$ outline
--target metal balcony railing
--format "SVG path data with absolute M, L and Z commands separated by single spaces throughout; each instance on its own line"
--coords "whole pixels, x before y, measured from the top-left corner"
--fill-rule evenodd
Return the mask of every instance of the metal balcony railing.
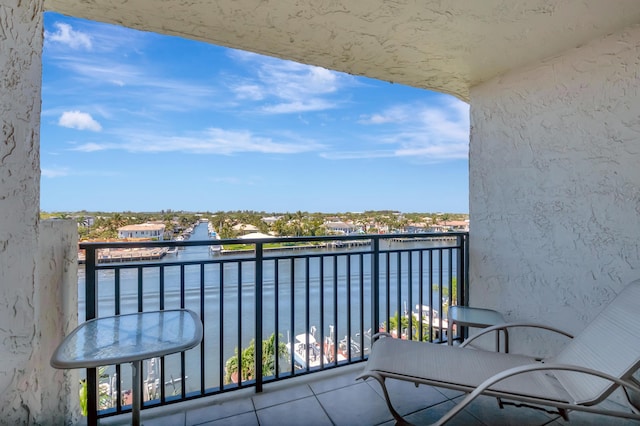
M 80 243 L 80 249 L 85 251 L 84 266 L 79 275 L 79 305 L 80 321 L 103 316 L 163 309 L 187 308 L 199 313 L 204 327 L 204 339 L 198 347 L 182 353 L 145 361 L 140 386 L 143 396 L 143 408 L 167 404 L 248 387 L 261 391 L 262 384 L 366 360 L 371 344 L 371 335 L 382 329 L 403 338 L 442 342 L 453 336 L 447 336 L 446 309 L 453 304 L 464 305 L 467 297 L 468 233 L 443 233 L 216 240 L 205 234 L 204 240 L 144 242 L 128 243 Z M 131 374 L 129 364 L 86 370 L 88 418 L 90 425 L 99 418 L 131 411 Z M 229 250 L 240 246 L 245 250 Z

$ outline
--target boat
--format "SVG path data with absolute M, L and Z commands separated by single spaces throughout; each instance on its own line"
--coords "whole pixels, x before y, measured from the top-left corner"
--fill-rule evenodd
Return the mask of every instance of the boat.
M 145 366 L 144 370 L 147 370 L 147 375 L 143 382 L 142 390 L 143 394 L 143 401 L 157 400 L 161 398 L 161 389 L 160 380 L 161 376 L 160 369 L 160 358 L 156 357 L 144 361 Z M 108 387 L 103 383 L 100 384 L 100 392 L 103 388 L 111 390 L 110 398 L 103 398 L 107 403 L 104 408 L 115 407 L 116 405 L 117 391 L 116 393 L 118 376 L 116 372 L 114 374 L 109 377 Z M 165 396 L 169 396 L 180 395 L 182 391 L 182 377 L 175 378 L 171 374 L 169 380 L 164 380 Z M 121 400 L 121 405 L 132 405 L 132 389 L 127 389 L 122 391 Z M 184 379 L 188 379 L 187 375 Z
M 431 308 L 427 305 L 422 305 L 422 324 L 426 326 L 431 326 L 436 336 L 439 336 L 441 330 L 447 334 L 449 325 L 447 318 L 441 318 L 440 313 L 436 310 Z M 417 312 L 413 312 L 413 317 L 417 320 L 419 320 L 421 306 L 419 304 L 415 307 Z
M 220 240 L 220 235 L 216 233 L 214 228 L 212 224 L 210 222 L 208 225 L 208 234 L 210 239 L 216 240 Z M 209 246 L 210 253 L 213 254 L 218 254 L 220 253 L 222 249 L 222 245 L 218 244 L 219 245 L 213 245 Z
M 355 337 L 350 339 L 346 336 L 339 342 L 338 351 L 339 356 L 338 357 L 340 361 L 340 354 L 345 360 L 349 358 L 349 346 L 351 358 L 360 358 L 369 354 L 371 346 L 371 331 L 370 329 L 364 333 L 363 346 L 365 347 L 363 348 L 360 343 L 360 333 L 357 333 Z
M 321 354 L 320 345 L 316 340 L 312 333 L 303 333 L 295 336 L 295 341 L 293 342 L 289 341 L 286 345 L 289 352 L 294 358 L 294 364 L 296 369 L 304 369 L 318 367 L 329 363 L 329 362 L 325 354 Z

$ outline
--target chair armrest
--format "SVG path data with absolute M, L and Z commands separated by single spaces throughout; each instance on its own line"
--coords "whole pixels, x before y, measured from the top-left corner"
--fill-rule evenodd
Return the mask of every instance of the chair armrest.
M 571 338 L 574 336 L 560 329 L 542 324 L 531 323 L 521 322 L 513 322 L 511 323 L 507 323 L 499 324 L 489 327 L 483 329 L 478 333 L 463 342 L 459 347 L 465 347 L 471 342 L 484 335 L 496 331 L 500 331 L 507 330 L 511 328 L 535 328 L 542 329 L 554 332 L 565 336 Z
M 596 376 L 615 383 L 624 389 L 629 389 L 640 393 L 640 388 L 636 383 L 615 377 L 603 372 L 574 365 L 537 363 L 514 367 L 498 373 L 486 380 L 470 393 L 448 412 L 435 423 L 431 426 L 439 426 L 444 424 L 450 420 L 465 408 L 476 398 L 493 385 L 510 377 L 535 371 L 545 371 L 554 370 L 571 371 Z M 549 401 L 541 401 L 540 404 L 549 405 Z M 593 403 L 597 404 L 602 401 L 594 401 Z M 579 404 L 582 405 L 592 405 L 590 404 Z M 508 399 L 508 394 L 504 396 Z M 572 404 L 563 404 L 567 406 Z
M 371 337 L 372 341 L 373 342 L 382 337 L 386 337 L 393 338 L 393 337 L 390 333 L 384 332 L 379 332 L 377 333 L 376 333 Z

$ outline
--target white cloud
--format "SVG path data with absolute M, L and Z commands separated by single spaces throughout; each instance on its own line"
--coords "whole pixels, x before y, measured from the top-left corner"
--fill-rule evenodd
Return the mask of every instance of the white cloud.
M 101 125 L 89 114 L 75 110 L 76 111 L 65 111 L 61 116 L 58 122 L 59 125 L 63 127 L 72 128 L 80 130 L 89 130 L 97 132 L 101 131 L 102 129 Z
M 105 144 L 101 144 L 90 142 L 91 143 L 87 143 L 80 145 L 77 148 L 71 149 L 75 151 L 88 152 L 93 152 L 100 151 L 108 149 L 110 149 L 109 145 Z
M 397 105 L 388 108 L 382 111 L 361 117 L 359 123 L 365 125 L 384 125 L 385 130 L 379 132 L 368 141 L 372 149 L 356 151 L 343 151 L 327 152 L 320 154 L 324 158 L 337 160 L 400 157 L 410 159 L 414 161 L 425 161 L 429 162 L 468 158 L 469 129 L 469 108 L 467 104 L 452 98 L 436 98 L 435 103 L 420 105 L 415 104 Z M 376 146 L 385 146 L 381 149 L 376 149 Z
M 399 123 L 403 123 L 412 118 L 414 112 L 411 107 L 407 105 L 401 106 L 393 106 L 382 112 L 369 115 L 363 115 L 358 122 L 361 124 L 376 124 Z
M 331 160 L 348 160 L 363 159 L 386 158 L 396 157 L 396 151 L 392 150 L 369 150 L 365 151 L 344 151 L 324 152 L 320 154 L 320 157 Z
M 234 52 L 231 56 L 235 59 L 244 62 L 247 69 L 253 70 L 255 76 L 246 78 L 239 84 L 234 82 L 229 85 L 237 99 L 259 101 L 263 100 L 264 104 L 258 107 L 259 111 L 269 114 L 286 114 L 302 112 L 331 110 L 339 106 L 339 101 L 335 99 L 339 89 L 349 77 L 323 68 L 286 61 L 279 60 L 245 52 Z
M 296 113 L 312 111 L 319 111 L 333 108 L 335 104 L 319 99 L 309 99 L 304 101 L 298 101 L 286 103 L 280 103 L 273 105 L 266 105 L 261 110 L 267 113 L 277 114 Z
M 258 75 L 261 81 L 267 86 L 272 88 L 271 93 L 283 99 L 295 100 L 303 98 L 309 95 L 316 96 L 333 93 L 337 90 L 338 82 L 338 73 L 318 67 L 306 65 L 288 61 L 267 60 L 259 68 Z
M 119 174 L 111 170 L 100 170 L 93 168 L 89 170 L 71 170 L 65 167 L 55 167 L 49 168 L 44 166 L 41 170 L 42 177 L 49 178 L 54 178 L 70 176 L 80 176 L 89 177 L 93 176 L 104 177 L 111 177 L 116 176 Z
M 247 99 L 256 101 L 264 99 L 265 95 L 262 87 L 256 84 L 240 84 L 232 89 L 236 94 L 237 99 Z
M 108 58 L 97 60 L 80 57 L 66 57 L 58 60 L 61 67 L 74 75 L 83 84 L 94 86 L 104 84 L 108 87 L 105 97 L 116 93 L 125 102 L 129 101 L 137 103 L 143 98 L 146 105 L 153 105 L 154 109 L 177 111 L 190 111 L 196 108 L 200 108 L 211 103 L 215 90 L 210 86 L 172 78 L 166 78 L 158 74 L 161 70 L 118 62 Z M 113 86 L 126 87 L 126 90 L 114 91 Z
M 68 169 L 64 168 L 43 168 L 42 167 L 41 172 L 42 177 L 51 178 L 62 177 L 70 175 Z
M 54 31 L 45 31 L 45 43 L 48 48 L 53 48 L 53 51 L 49 50 L 48 54 L 56 53 L 65 55 L 69 53 L 68 49 L 89 51 L 93 53 L 115 52 L 122 57 L 131 54 L 137 55 L 144 51 L 144 47 L 151 41 L 162 36 L 152 33 L 134 30 L 121 26 L 72 18 L 64 18 L 65 22 L 53 22 Z
M 464 143 L 450 143 L 441 145 L 421 146 L 417 145 L 404 147 L 397 150 L 396 149 L 395 156 L 402 157 L 415 157 L 434 160 L 459 159 L 464 159 L 468 158 L 468 144 Z
M 90 36 L 82 32 L 74 30 L 69 24 L 57 22 L 54 25 L 58 31 L 52 32 L 45 31 L 45 39 L 50 42 L 60 43 L 69 47 L 75 50 L 83 48 L 87 50 L 92 50 L 92 42 Z
M 249 131 L 242 130 L 238 131 L 211 128 L 198 134 L 186 136 L 173 136 L 169 137 L 151 133 L 147 134 L 122 130 L 118 138 L 122 143 L 97 143 L 93 142 L 80 145 L 70 149 L 75 151 L 90 152 L 102 150 L 122 150 L 132 152 L 172 152 L 227 155 L 250 152 L 268 154 L 295 154 L 320 150 L 323 146 L 311 140 L 300 138 L 290 135 L 281 136 L 279 141 L 271 137 L 256 135 Z

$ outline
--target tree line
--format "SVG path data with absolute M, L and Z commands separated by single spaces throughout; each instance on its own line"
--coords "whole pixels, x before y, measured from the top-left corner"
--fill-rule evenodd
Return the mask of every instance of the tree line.
M 165 239 L 171 239 L 202 219 L 207 219 L 211 222 L 222 239 L 236 238 L 244 233 L 241 229 L 233 228 L 239 225 L 252 225 L 261 233 L 269 233 L 279 236 L 315 236 L 328 235 L 329 231 L 325 226 L 326 221 L 341 221 L 350 223 L 367 233 L 377 233 L 383 228 L 390 232 L 399 231 L 409 224 L 418 223 L 446 224 L 454 220 L 466 220 L 469 214 L 449 213 L 403 213 L 388 210 L 376 211 L 332 213 L 288 212 L 272 212 L 241 210 L 237 211 L 191 212 L 165 210 L 158 212 L 91 212 L 87 211 L 73 212 L 41 212 L 41 219 L 55 218 L 77 220 L 79 239 L 83 241 L 117 239 L 118 229 L 123 226 L 151 222 L 164 224 L 166 232 Z M 264 218 L 275 218 L 268 223 Z

